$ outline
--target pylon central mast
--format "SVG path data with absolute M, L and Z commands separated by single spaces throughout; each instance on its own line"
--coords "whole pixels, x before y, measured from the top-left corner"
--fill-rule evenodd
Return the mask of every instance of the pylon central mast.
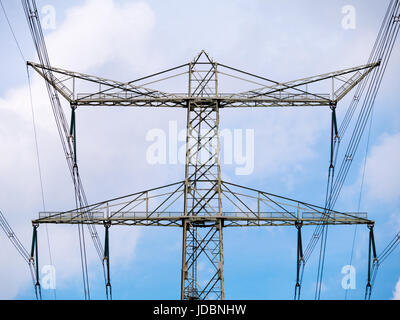
M 182 268 L 181 299 L 224 299 L 223 260 L 223 250 L 222 223 L 221 219 L 210 221 L 198 221 L 198 217 L 211 217 L 222 216 L 220 155 L 219 126 L 219 109 L 218 102 L 214 100 L 197 100 L 188 101 L 187 110 L 186 163 L 185 169 L 184 214 L 185 218 L 183 222 Z M 207 61 L 201 60 L 203 53 L 189 64 L 189 97 L 215 97 L 218 91 L 217 82 L 216 65 L 204 54 Z M 202 278 L 199 274 L 199 267 L 209 271 L 200 273 Z M 196 216 L 196 220 L 191 218 Z

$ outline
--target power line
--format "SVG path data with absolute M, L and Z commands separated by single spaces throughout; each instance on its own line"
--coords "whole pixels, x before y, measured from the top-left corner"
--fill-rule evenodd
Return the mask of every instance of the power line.
M 0 225 L 4 232 L 23 259 L 28 264 L 30 271 L 33 283 L 35 290 L 36 299 L 41 299 L 41 294 L 36 289 L 37 279 L 35 275 L 35 270 L 37 266 L 31 256 L 21 242 L 7 221 L 7 220 L 0 209 Z
M 69 127 L 59 99 L 58 93 L 49 82 L 46 81 L 46 85 L 61 142 L 73 182 L 74 187 L 76 207 L 81 208 L 87 206 L 88 202 L 84 191 L 77 164 L 76 151 L 75 116 L 73 123 L 71 120 L 71 130 Z M 49 69 L 51 65 L 47 50 L 35 1 L 33 0 L 21 0 L 24 11 L 37 53 L 39 59 L 43 67 L 42 68 L 43 73 L 49 76 L 54 83 L 55 78 Z M 89 286 L 89 278 L 87 272 L 87 267 L 86 248 L 83 228 L 79 225 L 78 230 L 81 255 L 82 270 L 84 281 L 84 294 L 86 299 L 90 299 Z M 103 259 L 104 251 L 101 243 L 94 225 L 89 224 L 87 226 L 96 250 L 104 269 L 105 268 Z M 89 218 L 91 217 L 91 213 L 83 210 L 83 214 Z M 71 109 L 73 116 L 75 113 L 75 107 L 71 105 Z M 72 123 L 75 129 L 72 132 Z
M 31 111 L 32 119 L 33 130 L 34 134 L 35 146 L 39 178 L 41 191 L 42 205 L 43 211 L 46 211 L 45 199 L 43 182 L 39 150 L 38 142 L 36 125 L 34 108 L 33 104 L 33 100 L 31 84 L 31 80 L 29 72 L 29 68 L 28 67 L 26 68 L 29 88 L 29 94 Z M 54 266 L 53 262 L 51 249 L 50 242 L 50 238 L 48 230 L 48 226 L 46 224 L 46 234 L 48 249 L 50 263 L 53 267 Z M 56 293 L 56 289 L 55 287 L 53 291 L 54 297 L 55 300 L 57 298 Z
M 35 279 L 34 272 L 34 262 L 27 252 L 25 248 L 23 248 L 15 234 L 7 222 L 4 216 L 1 213 L 1 222 L 3 229 L 10 238 L 11 239 L 15 239 L 14 245 L 27 262 L 28 262 L 35 287 L 35 291 L 38 299 L 38 293 L 36 290 L 36 284 L 39 279 Z M 27 72 L 29 89 L 29 93 L 32 116 L 34 135 L 35 144 L 37 160 L 39 176 L 41 192 L 43 210 L 45 210 L 45 205 L 43 185 L 42 178 L 39 153 L 38 146 L 36 128 L 33 106 L 32 100 L 32 96 L 31 85 L 28 67 Z M 18 40 L 16 36 L 4 6 L 1 0 L 0 0 L 0 4 L 8 25 L 11 33 L 18 49 L 21 58 L 25 64 L 26 60 Z M 46 230 L 47 241 L 49 252 L 50 265 L 53 265 L 51 252 L 50 245 L 49 235 L 47 225 Z M 56 298 L 56 293 L 54 289 L 54 294 Z M 40 297 L 41 299 L 41 292 Z
M 373 108 L 372 110 L 372 114 L 371 114 L 369 127 L 365 153 L 363 168 L 362 177 L 360 187 L 359 197 L 358 200 L 357 211 L 360 211 L 361 205 L 362 195 L 365 178 L 366 169 L 367 165 L 367 160 L 370 141 L 371 132 L 373 120 Z M 352 265 L 353 257 L 354 253 L 355 243 L 357 233 L 357 229 L 358 225 L 356 225 L 355 228 L 353 236 L 351 253 L 349 265 Z M 345 291 L 345 300 L 347 300 L 347 296 L 349 291 L 347 288 Z
M 2 10 L 4 14 L 8 25 L 18 49 L 22 60 L 24 60 L 23 61 L 25 65 L 26 60 L 24 56 L 20 45 L 17 39 L 14 31 L 7 14 L 4 6 L 2 0 L 0 0 L 0 4 L 2 8 Z
M 321 219 L 321 223 L 316 228 L 308 244 L 304 253 L 305 263 L 309 259 L 322 234 L 322 241 L 325 242 L 325 222 L 330 217 L 330 212 L 334 206 L 337 200 L 353 160 L 356 152 L 367 121 L 371 113 L 372 108 L 392 51 L 393 47 L 399 31 L 399 0 L 391 0 L 370 56 L 369 61 L 380 61 L 380 66 L 376 68 L 359 83 L 354 96 L 344 120 L 338 131 L 338 136 L 344 135 L 356 108 L 366 87 L 367 89 L 358 118 L 356 123 L 341 165 L 335 179 L 333 180 L 334 166 L 332 170 L 332 179 L 328 181 L 329 197 L 327 197 L 326 205 L 327 211 Z M 325 253 L 325 244 L 320 247 L 324 252 L 320 254 L 316 292 L 316 298 L 320 295 L 322 279 L 321 266 Z M 335 151 L 335 143 L 331 152 Z
M 399 244 L 400 242 L 400 232 L 398 232 L 385 248 L 382 251 L 378 256 L 379 265 L 383 263 L 394 251 Z

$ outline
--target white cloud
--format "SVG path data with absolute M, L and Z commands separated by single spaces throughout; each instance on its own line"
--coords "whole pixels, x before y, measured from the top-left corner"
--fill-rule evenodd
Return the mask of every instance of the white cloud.
M 123 2 L 119 4 L 112 0 L 87 0 L 83 6 L 75 7 L 67 10 L 65 21 L 53 32 L 46 37 L 46 42 L 53 66 L 70 68 L 77 71 L 84 70 L 91 70 L 102 66 L 106 63 L 117 62 L 140 72 L 148 71 L 148 65 L 153 65 L 145 62 L 155 58 L 153 51 L 149 50 L 148 44 L 155 21 L 155 16 L 149 5 L 144 2 Z
M 367 159 L 366 175 L 365 180 L 369 195 L 376 199 L 384 201 L 393 201 L 399 199 L 400 195 L 400 170 L 397 169 L 400 162 L 400 132 L 392 135 L 385 134 L 382 136 L 379 144 L 373 147 Z
M 364 56 L 370 49 L 365 40 L 374 38 L 376 33 L 357 36 L 357 42 L 347 38 L 352 54 L 342 45 L 343 35 L 333 31 L 327 35 L 329 23 L 324 23 L 322 32 L 319 28 L 307 28 L 309 17 L 304 15 L 302 22 L 290 27 L 297 19 L 290 19 L 291 15 L 298 16 L 297 10 L 292 10 L 281 23 L 286 27 L 275 29 L 281 16 L 274 13 L 274 19 L 263 19 L 270 11 L 257 10 L 257 20 L 252 12 L 239 6 L 228 6 L 221 2 L 211 11 L 204 5 L 198 9 L 205 11 L 199 24 L 200 11 L 187 15 L 193 8 L 191 2 L 174 1 L 176 6 L 162 11 L 163 2 L 151 2 L 160 12 L 154 12 L 147 2 L 101 0 L 87 0 L 84 4 L 67 10 L 64 21 L 57 24 L 57 29 L 47 34 L 46 39 L 52 63 L 55 66 L 121 80 L 128 80 L 172 65 L 167 60 L 173 64 L 187 62 L 201 49 L 206 49 L 217 61 L 283 80 L 325 72 L 350 65 L 364 63 Z M 164 128 L 167 132 L 168 118 L 179 116 L 174 111 L 129 109 L 99 109 L 83 108 L 78 110 L 78 158 L 82 176 L 90 202 L 137 191 L 182 178 L 181 167 L 168 170 L 163 166 L 151 167 L 145 161 L 145 132 L 153 128 Z M 286 184 L 291 185 L 298 173 L 304 170 L 304 163 L 313 159 L 322 151 L 315 148 L 323 132 L 329 134 L 329 110 L 272 110 L 231 112 L 222 112 L 230 128 L 256 128 L 256 174 L 260 179 L 273 174 L 288 176 Z M 29 243 L 31 234 L 29 222 L 41 207 L 27 85 L 7 91 L 0 99 L 0 121 L 0 148 L 7 151 L 0 160 L 0 175 L 6 190 L 0 194 L 0 203 L 17 233 L 25 243 Z M 42 79 L 34 78 L 32 84 L 47 204 L 49 210 L 70 209 L 72 197 L 72 187 Z M 62 286 L 72 279 L 79 281 L 80 264 L 76 228 L 49 226 L 50 234 L 57 275 L 57 287 Z M 9 289 L 0 291 L 0 298 L 11 298 L 31 283 L 27 269 L 12 247 L 8 243 L 0 260 L 1 282 Z M 118 236 L 111 235 L 111 249 L 113 269 L 133 257 L 139 234 L 118 226 Z M 45 229 L 39 229 L 41 250 L 41 263 L 47 263 Z M 89 250 L 90 263 L 94 264 L 98 259 L 93 250 Z M 313 16 L 315 11 L 299 5 L 302 10 Z M 185 112 L 179 109 L 181 119 L 185 119 Z M 158 18 L 167 19 L 160 26 Z M 330 41 L 315 41 L 322 37 Z M 230 23 L 226 24 L 227 10 Z M 340 31 L 340 18 L 336 24 Z
M 400 277 L 396 284 L 395 288 L 395 292 L 394 290 L 393 294 L 392 300 L 400 300 Z
M 151 8 L 144 2 L 124 2 L 120 4 L 113 0 L 96 1 L 90 0 L 81 5 L 68 10 L 64 21 L 46 39 L 53 65 L 72 69 L 81 72 L 96 71 L 107 65 L 121 64 L 139 73 L 148 72 L 151 67 L 157 66 L 157 59 L 150 51 L 147 42 L 151 35 L 155 19 Z M 28 249 L 31 235 L 30 219 L 36 217 L 41 205 L 28 87 L 26 84 L 8 91 L 0 99 L 0 148 L 4 151 L 0 163 L 0 173 L 2 184 L 8 186 L 0 196 L 2 209 L 15 231 Z M 47 209 L 52 210 L 60 210 L 70 208 L 73 204 L 72 199 L 73 189 L 59 140 L 43 79 L 32 75 L 32 89 Z M 79 251 L 76 230 L 67 227 L 58 226 L 49 228 L 53 258 L 57 273 L 57 286 L 63 286 L 80 272 Z M 130 181 L 119 182 L 117 177 L 114 182 L 103 176 L 118 153 L 121 145 L 113 143 L 105 154 L 100 146 L 90 154 L 82 152 L 79 159 L 83 166 L 92 167 L 93 158 L 97 156 L 97 170 L 86 175 L 83 169 L 83 179 L 90 182 L 86 185 L 92 190 L 98 176 L 103 175 L 102 186 L 109 187 L 90 192 L 91 198 L 110 198 L 116 194 L 104 194 L 114 186 L 114 193 L 124 189 Z M 2 283 L 8 290 L 1 290 L 0 298 L 13 298 L 22 290 L 31 284 L 28 269 L 10 244 L 5 247 L 1 259 Z M 132 257 L 139 231 L 126 233 L 119 230 L 118 238 L 111 238 L 111 252 L 116 266 L 130 260 L 124 257 Z M 145 183 L 145 175 L 140 169 L 147 164 L 139 161 L 128 177 L 133 174 L 136 179 L 132 193 Z M 39 229 L 41 251 L 40 264 L 49 264 L 45 226 Z M 132 168 L 132 159 L 137 158 L 136 152 L 144 148 L 143 142 L 141 147 L 131 148 L 125 155 L 124 168 L 118 168 L 121 172 Z M 98 258 L 94 251 L 89 236 L 87 240 L 89 264 L 98 263 Z M 94 130 L 97 136 L 89 135 L 88 145 L 93 145 L 92 141 L 107 140 L 107 130 L 100 134 Z M 141 124 L 146 123 L 144 114 L 139 112 L 134 120 Z M 106 116 L 99 117 L 92 114 L 91 119 L 98 123 L 105 121 Z M 131 133 L 125 137 L 126 145 L 130 145 L 133 138 Z M 120 124 L 119 129 L 129 131 L 129 127 Z M 103 238 L 101 228 L 99 237 Z M 114 170 L 109 176 L 115 176 Z M 120 244 L 129 242 L 129 246 Z M 83 127 L 83 120 L 79 126 Z M 13 262 L 20 260 L 19 264 Z

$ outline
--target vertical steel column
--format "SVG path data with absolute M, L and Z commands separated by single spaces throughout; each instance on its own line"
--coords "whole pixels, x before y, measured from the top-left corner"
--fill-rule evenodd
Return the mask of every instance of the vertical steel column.
M 223 256 L 223 222 L 217 217 L 222 215 L 221 190 L 220 153 L 219 130 L 219 105 L 215 98 L 217 94 L 216 64 L 211 61 L 204 51 L 189 65 L 189 98 L 187 106 L 187 128 L 184 205 L 183 234 L 182 268 L 181 287 L 181 299 L 224 299 Z

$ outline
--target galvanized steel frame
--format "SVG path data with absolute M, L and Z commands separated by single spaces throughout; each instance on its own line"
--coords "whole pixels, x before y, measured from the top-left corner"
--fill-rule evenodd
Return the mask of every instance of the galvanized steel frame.
M 223 227 L 273 226 L 297 226 L 327 224 L 372 224 L 365 213 L 343 213 L 261 191 L 224 181 L 221 177 L 219 129 L 219 108 L 259 107 L 334 106 L 380 62 L 288 82 L 281 83 L 221 64 L 214 62 L 205 51 L 201 51 L 192 62 L 126 83 L 56 68 L 48 68 L 32 62 L 27 63 L 34 69 L 64 97 L 74 109 L 81 106 L 128 106 L 151 107 L 178 107 L 187 109 L 187 124 L 185 180 L 65 212 L 42 212 L 32 223 L 79 224 L 120 225 L 151 226 L 170 226 L 183 228 L 182 246 L 181 299 L 225 299 L 223 271 L 224 258 L 223 247 Z M 150 89 L 139 83 L 157 77 L 150 84 L 183 75 L 188 75 L 187 94 L 171 93 Z M 259 84 L 258 89 L 237 93 L 220 93 L 218 87 L 218 76 L 228 76 Z M 332 81 L 332 91 L 322 94 L 309 91 L 308 86 L 321 81 Z M 82 93 L 75 87 L 78 81 L 99 85 L 98 90 L 91 93 Z M 213 272 L 209 275 L 201 273 L 197 265 L 200 260 L 208 264 Z M 219 68 L 238 73 L 234 76 Z M 252 78 L 244 80 L 243 75 Z

